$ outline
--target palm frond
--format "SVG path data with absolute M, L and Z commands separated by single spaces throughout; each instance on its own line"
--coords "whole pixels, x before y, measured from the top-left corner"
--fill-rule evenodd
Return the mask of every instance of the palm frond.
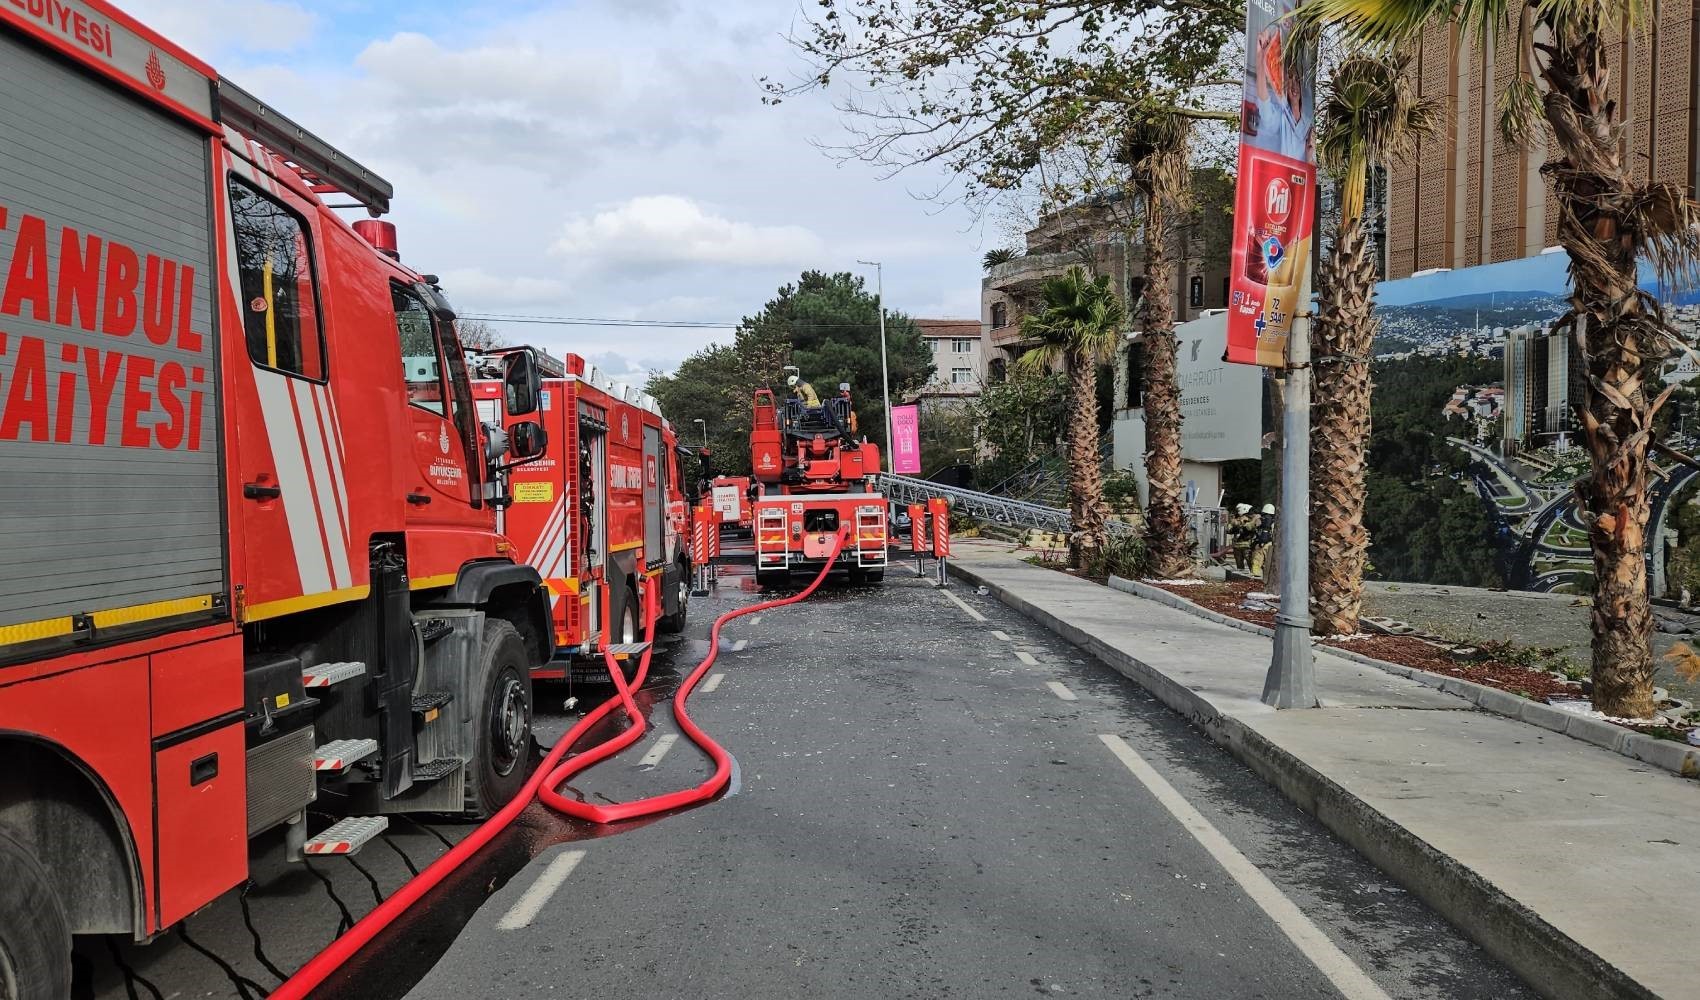
M 1446 110 L 1440 102 L 1418 96 L 1414 88 L 1409 55 L 1389 50 L 1365 50 L 1348 55 L 1334 68 L 1319 109 L 1316 148 L 1319 165 L 1342 179 L 1342 211 L 1348 220 L 1359 218 L 1363 210 L 1368 168 L 1408 154 L 1420 140 L 1439 134 L 1446 122 Z
M 1483 40 L 1492 40 L 1506 23 L 1510 6 L 1508 0 L 1307 0 L 1296 9 L 1295 16 L 1299 21 L 1338 26 L 1348 37 L 1372 44 L 1395 45 L 1412 40 L 1427 24 L 1454 21 L 1463 25 L 1468 32 Z M 1545 0 L 1549 2 L 1586 3 L 1590 0 Z
M 1041 285 L 1042 309 L 1023 317 L 1021 327 L 1022 338 L 1037 341 L 1038 345 L 1024 354 L 1018 362 L 1027 372 L 1043 371 L 1065 358 L 1103 360 L 1112 355 L 1126 324 L 1125 306 L 1111 288 L 1109 275 L 1092 277 L 1081 267 L 1075 265 L 1062 274 L 1046 278 Z

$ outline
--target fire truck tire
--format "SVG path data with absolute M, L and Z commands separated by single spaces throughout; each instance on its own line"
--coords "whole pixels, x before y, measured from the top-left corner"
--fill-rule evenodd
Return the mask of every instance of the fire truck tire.
M 47 873 L 32 854 L 5 834 L 0 832 L 0 998 L 7 1000 L 62 1000 L 71 994 L 71 935 L 66 914 Z
M 690 572 L 687 566 L 682 562 L 676 566 L 676 579 L 673 584 L 676 589 L 677 610 L 674 614 L 661 617 L 657 623 L 658 631 L 669 634 L 677 634 L 683 632 L 687 623 L 689 601 L 691 590 Z
M 464 812 L 470 817 L 485 818 L 505 806 L 529 779 L 532 748 L 530 668 L 526 646 L 515 627 L 504 619 L 486 618 L 480 653 L 477 693 L 480 700 L 474 722 L 473 758 L 467 765 Z

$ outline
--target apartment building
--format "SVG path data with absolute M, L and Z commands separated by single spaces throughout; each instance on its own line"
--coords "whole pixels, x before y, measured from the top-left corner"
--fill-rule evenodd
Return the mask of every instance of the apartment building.
M 935 372 L 934 377 L 920 392 L 921 399 L 968 400 L 978 396 L 986 377 L 985 327 L 978 319 L 926 319 L 918 318 L 913 320 L 931 351 Z

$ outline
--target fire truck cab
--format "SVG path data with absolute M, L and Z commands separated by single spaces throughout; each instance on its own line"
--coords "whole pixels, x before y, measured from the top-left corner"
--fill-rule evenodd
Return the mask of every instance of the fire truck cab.
M 600 653 L 639 643 L 645 631 L 643 588 L 659 587 L 658 632 L 682 632 L 688 612 L 692 571 L 682 457 L 676 433 L 651 396 L 613 381 L 576 354 L 559 363 L 533 348 L 514 348 L 496 355 L 496 359 L 527 351 L 539 357 L 544 374 L 538 418 L 547 432 L 548 449 L 536 459 L 511 469 L 502 525 L 525 563 L 536 568 L 549 591 L 556 652 L 553 662 L 539 665 L 532 675 L 539 680 L 606 677 Z M 474 391 L 492 401 L 486 419 L 496 415 L 493 404 L 501 385 L 494 381 L 478 381 Z M 492 358 L 483 358 L 478 366 L 494 375 Z
M 710 483 L 709 500 L 718 517 L 720 530 L 734 529 L 748 535 L 753 531 L 752 501 L 759 495 L 759 489 L 749 476 L 718 476 Z
M 352 853 L 399 811 L 493 813 L 524 784 L 532 754 L 530 669 L 554 654 L 547 596 L 537 573 L 496 530 L 494 500 L 503 466 L 542 454 L 546 434 L 532 421 L 541 381 L 530 357 L 517 355 L 503 367 L 506 455 L 480 433 L 452 310 L 434 280 L 399 263 L 386 182 L 102 0 L 60 0 L 55 17 L 32 15 L 38 4 L 0 4 L 0 993 L 29 1000 L 68 996 L 72 934 L 158 935 L 248 877 L 250 840 L 265 834 L 290 855 Z M 353 815 L 313 833 L 307 810 L 331 798 Z M 320 196 L 360 203 L 370 217 L 348 225 Z

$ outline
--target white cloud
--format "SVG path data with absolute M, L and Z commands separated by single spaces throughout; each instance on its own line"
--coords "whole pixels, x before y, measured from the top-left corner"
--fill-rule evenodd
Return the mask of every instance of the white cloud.
M 296 49 L 313 37 L 319 20 L 316 14 L 289 0 L 123 0 L 123 9 L 152 29 L 203 59 L 214 60 L 223 53 L 234 50 L 256 53 L 286 52 Z
M 592 113 L 622 93 L 621 62 L 608 54 L 582 51 L 566 53 L 525 43 L 449 48 L 421 34 L 405 31 L 386 40 L 373 42 L 356 58 L 357 65 L 375 77 L 398 86 L 418 105 L 447 104 L 481 106 L 497 112 L 507 109 L 539 110 L 553 107 L 557 116 Z
M 733 220 L 708 210 L 690 198 L 674 195 L 637 196 L 606 210 L 569 220 L 550 250 L 557 255 L 586 264 L 628 270 L 648 268 L 667 269 L 690 263 L 739 267 L 791 265 L 802 266 L 824 252 L 825 242 L 809 229 L 794 225 L 760 225 Z
M 477 303 L 478 310 L 492 312 L 504 311 L 516 307 L 529 307 L 561 301 L 568 293 L 568 286 L 560 280 L 519 275 L 492 274 L 480 267 L 448 269 L 441 274 L 444 289 L 455 302 Z

